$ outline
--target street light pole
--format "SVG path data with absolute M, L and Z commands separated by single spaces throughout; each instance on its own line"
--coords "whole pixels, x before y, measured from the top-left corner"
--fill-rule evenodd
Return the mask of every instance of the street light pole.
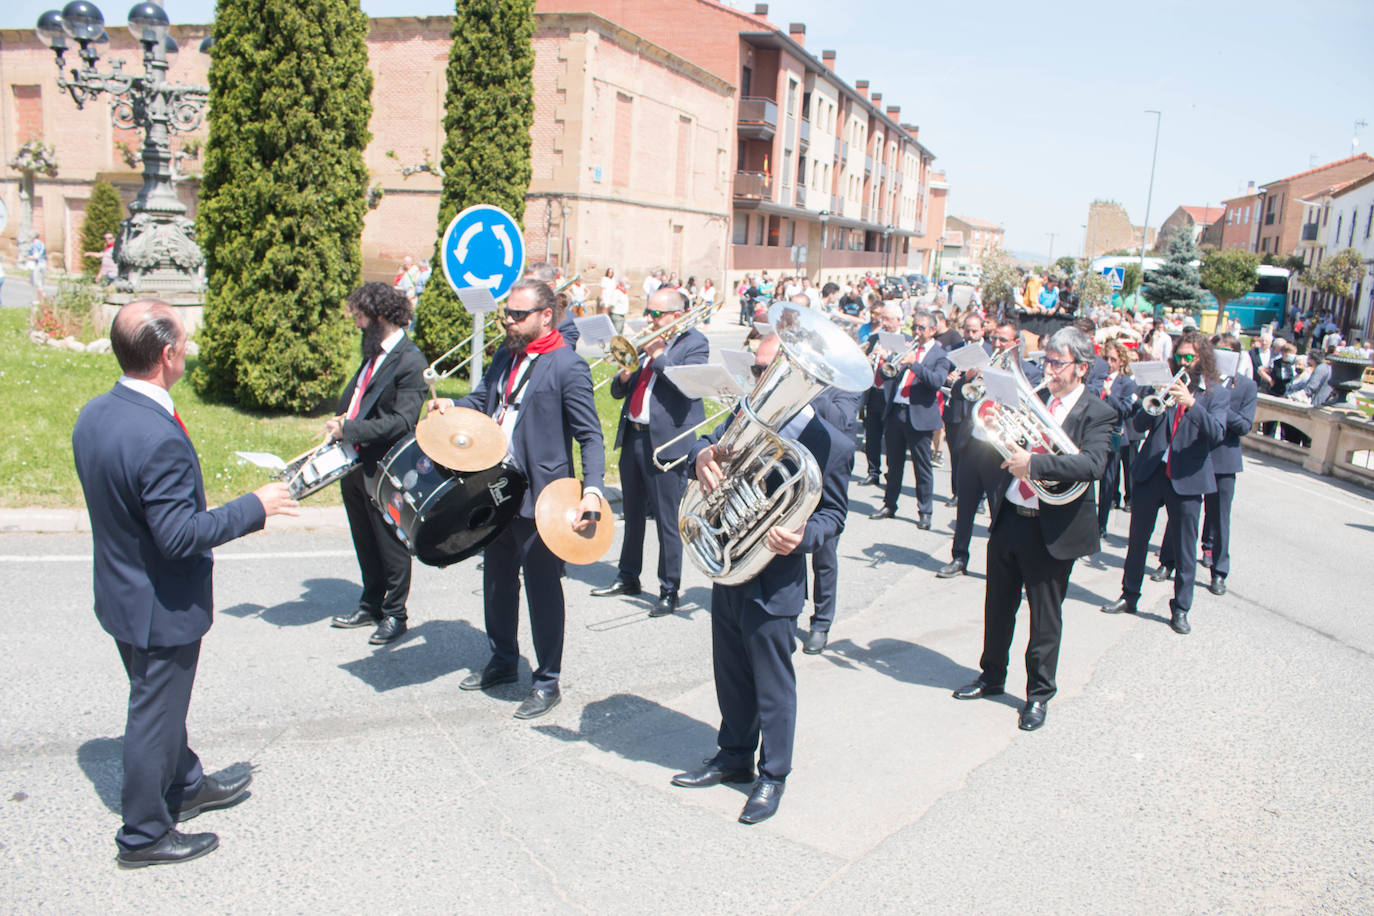
M 1054 263 L 1053 258 L 1053 244 L 1057 233 L 1051 232 L 1050 233 L 1046 233 L 1049 238 L 1049 252 L 1047 256 L 1047 268 L 1052 268 Z
M 1147 192 L 1147 205 L 1145 213 L 1145 218 L 1142 229 L 1142 237 L 1139 262 L 1142 286 L 1144 281 L 1144 263 L 1146 246 L 1148 235 L 1148 226 L 1157 158 L 1158 143 L 1162 113 L 1157 110 L 1146 110 L 1145 113 L 1152 113 L 1156 115 L 1156 128 L 1149 186 Z M 1160 313 L 1157 308 L 1156 313 Z

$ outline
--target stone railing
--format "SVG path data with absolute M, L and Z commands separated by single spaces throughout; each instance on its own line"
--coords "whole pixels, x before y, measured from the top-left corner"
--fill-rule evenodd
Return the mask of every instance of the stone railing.
M 1259 395 L 1254 427 L 1242 442 L 1246 448 L 1297 463 L 1313 473 L 1332 476 L 1374 488 L 1374 471 L 1365 466 L 1366 462 L 1352 463 L 1354 455 L 1374 452 L 1374 422 L 1353 410 L 1333 407 L 1316 408 L 1283 398 Z M 1310 445 L 1306 446 L 1262 434 L 1260 430 L 1268 423 L 1286 424 L 1310 439 Z

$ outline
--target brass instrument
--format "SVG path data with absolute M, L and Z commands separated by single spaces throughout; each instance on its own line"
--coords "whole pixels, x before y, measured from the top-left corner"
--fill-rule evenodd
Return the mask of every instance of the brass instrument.
M 920 345 L 918 341 L 912 340 L 908 345 L 906 349 L 898 352 L 891 353 L 878 365 L 878 371 L 884 378 L 891 379 L 900 374 L 903 368 L 899 363 L 907 354 L 915 351 Z
M 620 371 L 634 373 L 639 367 L 639 357 L 644 348 L 655 339 L 661 338 L 667 341 L 693 327 L 706 318 L 709 310 L 703 306 L 688 310 L 670 324 L 656 330 L 650 326 L 633 338 L 623 335 L 615 335 L 607 344 L 607 354 L 589 364 L 591 369 L 607 361 L 615 364 L 617 370 L 593 386 L 595 392 L 611 382 Z
M 668 471 L 677 467 L 686 461 L 687 455 L 684 455 L 665 464 L 660 460 L 660 454 L 685 438 L 696 435 L 697 427 L 693 427 L 661 445 L 652 454 L 652 461 L 659 471 Z M 709 425 L 713 423 L 723 415 L 733 409 L 734 404 L 727 404 L 704 419 L 700 425 Z
M 1141 398 L 1141 407 L 1148 414 L 1152 416 L 1160 416 L 1165 410 L 1175 407 L 1177 402 L 1175 396 L 1169 392 L 1174 385 L 1181 381 L 1186 388 L 1192 384 L 1186 369 L 1180 369 L 1168 385 L 1162 388 L 1156 388 L 1154 392 Z
M 969 402 L 975 402 L 983 398 L 986 392 L 980 369 L 978 375 L 961 386 L 961 393 L 964 399 Z M 995 353 L 991 356 L 986 368 L 989 367 L 1006 371 L 1011 360 L 1020 355 L 1020 346 L 1013 346 Z M 1019 358 L 1015 361 L 1019 364 Z
M 973 421 L 986 432 L 990 442 L 1004 458 L 1010 458 L 1016 449 L 1065 455 L 1078 455 L 1078 448 L 1054 418 L 1024 375 L 1019 358 L 1006 358 L 1006 370 L 1011 372 L 1017 384 L 1018 402 L 1016 406 L 1001 404 L 984 396 L 975 404 L 972 413 Z M 1027 483 L 1042 503 L 1050 505 L 1064 505 L 1078 499 L 1089 486 L 1089 481 L 1066 482 L 1028 478 Z M 1021 344 L 1004 352 L 1019 356 Z
M 858 345 L 818 311 L 782 301 L 769 308 L 769 321 L 781 340 L 779 352 L 748 395 L 737 403 L 735 419 L 716 445 L 724 478 L 708 493 L 697 480 L 690 483 L 679 507 L 679 527 L 688 556 L 707 576 L 722 584 L 741 584 L 755 578 L 774 557 L 765 544 L 767 533 L 774 525 L 793 530 L 806 522 L 821 500 L 821 471 L 814 457 L 798 443 L 779 434 L 787 422 L 828 386 L 857 393 L 870 387 L 872 380 L 868 359 Z

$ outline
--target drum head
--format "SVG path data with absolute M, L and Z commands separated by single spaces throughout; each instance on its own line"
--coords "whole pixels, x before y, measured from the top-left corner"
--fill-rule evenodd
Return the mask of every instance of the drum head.
M 523 474 L 514 468 L 498 465 L 480 472 L 453 475 L 447 488 L 425 507 L 425 513 L 417 519 L 410 536 L 412 552 L 419 561 L 427 565 L 443 567 L 470 557 L 496 537 L 518 513 L 527 489 L 527 482 Z

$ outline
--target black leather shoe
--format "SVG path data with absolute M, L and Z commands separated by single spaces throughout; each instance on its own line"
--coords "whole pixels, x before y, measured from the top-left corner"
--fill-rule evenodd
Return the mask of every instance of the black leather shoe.
M 967 561 L 963 559 L 956 559 L 937 570 L 937 578 L 947 579 L 966 574 Z
M 171 864 L 193 860 L 207 854 L 217 848 L 220 839 L 213 833 L 184 834 L 173 829 L 153 844 L 134 850 L 119 850 L 116 861 L 120 868 L 130 869 L 163 864 Z
M 393 616 L 388 616 L 383 618 L 375 631 L 369 638 L 369 643 L 373 645 L 384 645 L 394 641 L 406 632 L 407 626 L 405 618 Z
M 204 811 L 232 807 L 246 798 L 246 791 L 253 777 L 250 772 L 222 782 L 210 776 L 204 777 L 201 789 L 191 799 L 184 799 L 176 818 L 178 822 L 188 821 Z
M 880 481 L 878 475 L 874 474 L 870 474 L 860 482 L 860 486 L 880 486 Z
M 1191 627 L 1188 620 L 1187 611 L 1174 611 L 1171 616 L 1170 627 L 1177 633 L 1181 635 L 1188 635 L 1191 631 Z
M 515 667 L 508 668 L 489 663 L 482 671 L 469 674 L 458 686 L 463 690 L 481 690 L 500 685 L 515 682 L 518 678 L 518 671 Z
M 925 530 L 930 530 L 932 526 L 932 515 L 928 513 L 919 515 L 917 525 L 918 529 Z
M 672 593 L 660 597 L 653 608 L 649 611 L 649 617 L 661 617 L 671 615 L 677 611 L 679 606 L 679 599 L 677 593 Z
M 1114 602 L 1102 606 L 1098 609 L 1103 613 L 1114 614 L 1128 613 L 1133 614 L 1137 613 L 1137 609 L 1136 602 L 1127 598 L 1123 597 Z
M 704 788 L 726 783 L 744 783 L 753 782 L 755 778 L 752 768 L 733 769 L 727 768 L 714 758 L 706 761 L 701 769 L 676 774 L 671 780 L 672 785 L 689 788 Z
M 1151 573 L 1150 577 L 1151 581 L 1158 582 L 1170 581 L 1173 577 L 1173 569 L 1161 564 Z
M 1207 589 L 1213 594 L 1219 596 L 1224 596 L 1227 591 L 1225 581 L 1225 577 L 1214 574 Z
M 823 631 L 811 630 L 806 639 L 803 646 L 803 651 L 805 654 L 814 655 L 820 654 L 826 646 L 828 641 L 828 631 Z
M 875 520 L 888 519 L 894 518 L 896 514 L 893 508 L 885 505 L 871 514 L 870 518 Z
M 1107 528 L 1104 527 L 1099 529 L 1099 537 L 1103 539 L 1107 537 L 1108 533 Z
M 382 618 L 369 611 L 359 608 L 350 614 L 336 616 L 331 619 L 331 626 L 337 628 L 359 628 L 378 625 Z
M 981 678 L 952 692 L 952 696 L 957 699 L 964 700 L 973 700 L 1001 695 L 1005 692 L 1004 685 L 989 685 Z
M 946 506 L 951 507 L 957 507 L 957 495 L 952 495 L 947 498 L 945 502 Z
M 756 783 L 739 817 L 739 822 L 748 825 L 756 824 L 770 818 L 777 812 L 785 786 L 784 782 L 761 777 Z
M 614 582 L 605 587 L 594 589 L 589 593 L 596 597 L 609 597 L 623 595 L 637 595 L 641 593 L 641 586 L 637 583 L 618 578 Z
M 1048 705 L 1043 701 L 1029 701 L 1019 715 L 1019 729 L 1027 731 L 1033 731 L 1044 725 Z
M 532 719 L 545 715 L 561 702 L 561 693 L 558 688 L 534 688 L 520 705 L 513 716 L 518 719 Z

